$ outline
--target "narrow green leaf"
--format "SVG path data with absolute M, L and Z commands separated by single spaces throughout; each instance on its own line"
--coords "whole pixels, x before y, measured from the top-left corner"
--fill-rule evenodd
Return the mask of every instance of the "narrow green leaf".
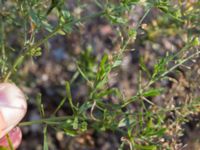
M 117 93 L 117 91 L 116 90 L 118 89 L 114 89 L 113 87 L 113 89 L 109 89 L 103 90 L 103 91 L 96 94 L 95 97 L 97 99 L 101 98 L 105 96 L 107 96 L 111 94 Z
M 153 145 L 146 145 L 148 146 L 140 145 L 135 145 L 136 149 L 139 150 L 157 150 L 157 146 Z
M 48 150 L 48 144 L 47 131 L 47 126 L 45 126 L 43 131 L 44 137 L 43 146 L 43 150 Z
M 64 97 L 59 104 L 53 113 L 54 116 L 60 109 L 64 104 L 66 101 L 67 97 Z
M 151 97 L 159 95 L 163 92 L 163 89 L 161 88 L 157 89 L 150 89 L 142 94 L 144 95 L 142 96 L 147 97 Z
M 74 130 L 78 129 L 78 123 L 79 125 L 78 117 L 75 117 L 73 123 L 73 129 L 76 129 Z
M 64 129 L 65 134 L 66 134 L 70 136 L 76 136 L 77 134 L 77 132 L 73 130 L 68 129 Z
M 36 104 L 40 114 L 40 116 L 44 117 L 45 113 L 44 112 L 44 107 L 42 103 L 42 97 L 41 93 L 38 93 L 36 97 Z
M 66 92 L 69 103 L 71 108 L 72 108 L 73 112 L 77 109 L 76 108 L 73 103 L 71 94 L 71 90 L 70 85 L 68 81 L 66 81 Z
M 143 71 L 147 74 L 148 78 L 151 78 L 151 75 L 149 71 L 144 62 L 144 58 L 142 57 L 140 57 L 140 66 Z

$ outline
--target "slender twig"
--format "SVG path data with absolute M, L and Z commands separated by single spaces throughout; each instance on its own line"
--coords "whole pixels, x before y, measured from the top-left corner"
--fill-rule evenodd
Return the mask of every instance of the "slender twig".
M 35 124 L 58 124 L 59 122 L 57 121 L 65 121 L 69 119 L 72 119 L 74 117 L 72 116 L 63 116 L 61 117 L 57 117 L 45 118 L 38 120 L 29 121 L 20 123 L 19 126 L 29 126 Z
M 3 81 L 5 82 L 9 79 L 11 75 L 14 71 L 15 69 L 18 65 L 19 61 L 23 58 L 23 59 L 27 57 L 27 55 L 31 50 L 36 49 L 42 45 L 42 44 L 46 42 L 51 38 L 57 34 L 63 27 L 69 25 L 73 25 L 77 23 L 82 22 L 88 19 L 95 18 L 95 17 L 103 15 L 105 12 L 103 11 L 101 12 L 87 16 L 81 18 L 76 20 L 72 20 L 71 22 L 65 24 L 59 25 L 50 33 L 41 40 L 40 40 L 34 44 L 20 51 L 19 55 L 18 56 L 14 62 L 11 69 L 9 71 L 5 76 Z
M 147 85 L 142 88 L 143 93 L 146 89 L 147 89 L 153 84 L 157 81 L 161 79 L 167 75 L 171 72 L 173 71 L 186 62 L 192 59 L 200 54 L 200 50 L 197 51 L 197 52 L 180 61 L 180 62 L 169 69 L 163 73 L 158 77 L 157 78 L 156 80 L 151 80 Z M 138 97 L 142 95 L 141 93 L 137 93 L 135 97 L 130 99 L 126 100 L 122 106 L 122 108 L 126 106 L 137 99 Z
M 146 17 L 149 13 L 151 9 L 152 8 L 149 8 L 142 17 L 139 21 L 137 25 L 136 29 L 138 29 Z

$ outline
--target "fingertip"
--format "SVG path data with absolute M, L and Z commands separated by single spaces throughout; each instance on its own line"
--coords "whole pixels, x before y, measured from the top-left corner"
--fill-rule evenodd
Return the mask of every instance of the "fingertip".
M 22 138 L 22 133 L 20 128 L 18 127 L 17 127 L 13 129 L 9 132 L 9 135 L 8 133 L 11 142 L 15 150 L 16 149 L 19 147 L 19 146 L 21 142 Z M 0 138 L 0 146 L 5 147 L 7 147 L 8 149 L 9 145 L 8 141 L 5 135 L 1 140 Z

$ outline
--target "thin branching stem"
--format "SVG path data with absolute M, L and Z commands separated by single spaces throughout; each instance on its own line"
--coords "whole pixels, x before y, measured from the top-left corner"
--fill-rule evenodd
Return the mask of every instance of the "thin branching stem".
M 36 49 L 46 42 L 51 38 L 57 34 L 60 30 L 62 30 L 63 27 L 67 25 L 73 25 L 80 22 L 86 21 L 88 19 L 95 18 L 95 17 L 103 15 L 105 12 L 101 11 L 103 12 L 101 12 L 87 16 L 80 18 L 81 19 L 74 20 L 66 24 L 59 25 L 50 33 L 42 39 L 40 40 L 34 44 L 20 51 L 19 55 L 18 56 L 14 62 L 11 69 L 8 72 L 5 76 L 3 80 L 4 82 L 8 81 L 8 80 L 13 72 L 15 71 L 16 67 L 18 67 L 18 64 L 20 60 L 21 62 L 23 58 L 24 59 L 30 51 Z

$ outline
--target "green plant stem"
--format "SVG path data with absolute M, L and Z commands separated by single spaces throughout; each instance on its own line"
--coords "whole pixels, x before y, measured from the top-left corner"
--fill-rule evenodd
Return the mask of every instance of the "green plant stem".
M 38 120 L 36 120 L 25 122 L 20 123 L 19 126 L 30 126 L 34 124 L 41 124 L 52 125 L 56 125 L 61 124 L 59 123 L 65 121 L 69 119 L 73 119 L 75 117 L 73 116 L 63 116 L 61 117 L 56 117 L 46 118 Z M 177 110 L 179 110 L 183 108 L 179 106 L 180 107 L 170 108 L 163 108 L 158 106 L 158 112 L 159 114 L 163 112 L 167 112 Z M 187 104 L 186 108 L 191 109 L 193 107 L 199 107 L 200 105 L 200 104 L 193 103 L 188 105 Z M 142 112 L 133 112 L 135 113 L 131 113 L 125 114 L 131 116 L 133 116 L 131 117 L 139 115 Z M 101 120 L 97 122 L 100 124 L 105 123 Z M 87 119 L 88 121 L 91 119 Z M 148 113 L 147 111 L 146 113 Z M 79 119 L 81 119 L 80 117 Z
M 147 89 L 153 84 L 157 81 L 161 79 L 171 72 L 173 71 L 180 66 L 186 62 L 192 59 L 200 54 L 200 50 L 197 51 L 197 52 L 189 56 L 181 61 L 177 64 L 172 67 L 160 75 L 156 80 L 152 80 L 145 86 L 140 90 L 143 92 Z M 122 104 L 122 108 L 126 107 L 127 105 L 131 103 L 137 99 L 141 96 L 141 93 L 137 93 L 135 97 L 134 95 L 134 98 L 129 99 L 124 102 L 124 104 Z
M 157 79 L 158 80 L 150 81 L 149 83 L 145 88 L 145 89 L 149 87 L 154 83 L 162 78 L 168 74 L 173 71 L 180 66 L 186 62 L 192 59 L 200 54 L 200 50 L 197 51 L 197 52 L 182 60 L 178 63 L 165 72 L 160 75 Z
M 143 21 L 149 13 L 151 9 L 152 8 L 149 8 L 142 17 L 139 21 L 136 28 L 137 30 L 139 28 Z
M 54 30 L 41 40 L 29 47 L 22 50 L 21 51 L 16 59 L 13 64 L 12 67 L 5 76 L 3 80 L 4 82 L 8 81 L 8 80 L 14 71 L 17 66 L 18 68 L 18 62 L 22 59 L 20 58 L 24 57 L 23 60 L 31 50 L 36 49 L 44 43 L 46 42 L 60 31 L 64 26 L 69 25 L 73 25 L 77 23 L 82 22 L 88 19 L 94 18 L 100 16 L 104 16 L 102 15 L 106 14 L 106 10 L 104 10 L 102 11 L 88 16 L 82 17 L 81 18 L 76 20 L 72 20 L 72 21 L 66 24 L 58 25 Z M 138 26 L 139 27 L 143 20 L 149 12 L 151 10 L 149 9 L 142 18 L 139 23 Z M 118 9 L 114 10 L 112 11 L 117 11 Z
M 59 121 L 65 121 L 69 119 L 73 119 L 73 116 L 64 116 L 60 117 L 56 117 L 46 118 L 38 120 L 36 120 L 25 122 L 20 123 L 19 126 L 29 126 L 35 124 L 48 124 L 55 125 L 59 123 Z
M 22 57 L 24 57 L 23 60 L 26 56 L 27 58 L 27 55 L 31 50 L 36 49 L 44 43 L 46 42 L 60 31 L 64 26 L 78 23 L 84 21 L 88 19 L 95 18 L 95 17 L 103 15 L 105 12 L 103 11 L 101 12 L 87 16 L 81 18 L 76 20 L 74 20 L 66 24 L 60 25 L 57 26 L 54 30 L 41 40 L 40 40 L 31 46 L 23 50 L 22 49 L 18 56 L 14 62 L 14 63 L 12 67 L 9 71 L 5 76 L 3 80 L 4 82 L 8 81 L 8 80 L 13 72 L 14 72 L 15 68 L 18 67 L 18 64 Z

